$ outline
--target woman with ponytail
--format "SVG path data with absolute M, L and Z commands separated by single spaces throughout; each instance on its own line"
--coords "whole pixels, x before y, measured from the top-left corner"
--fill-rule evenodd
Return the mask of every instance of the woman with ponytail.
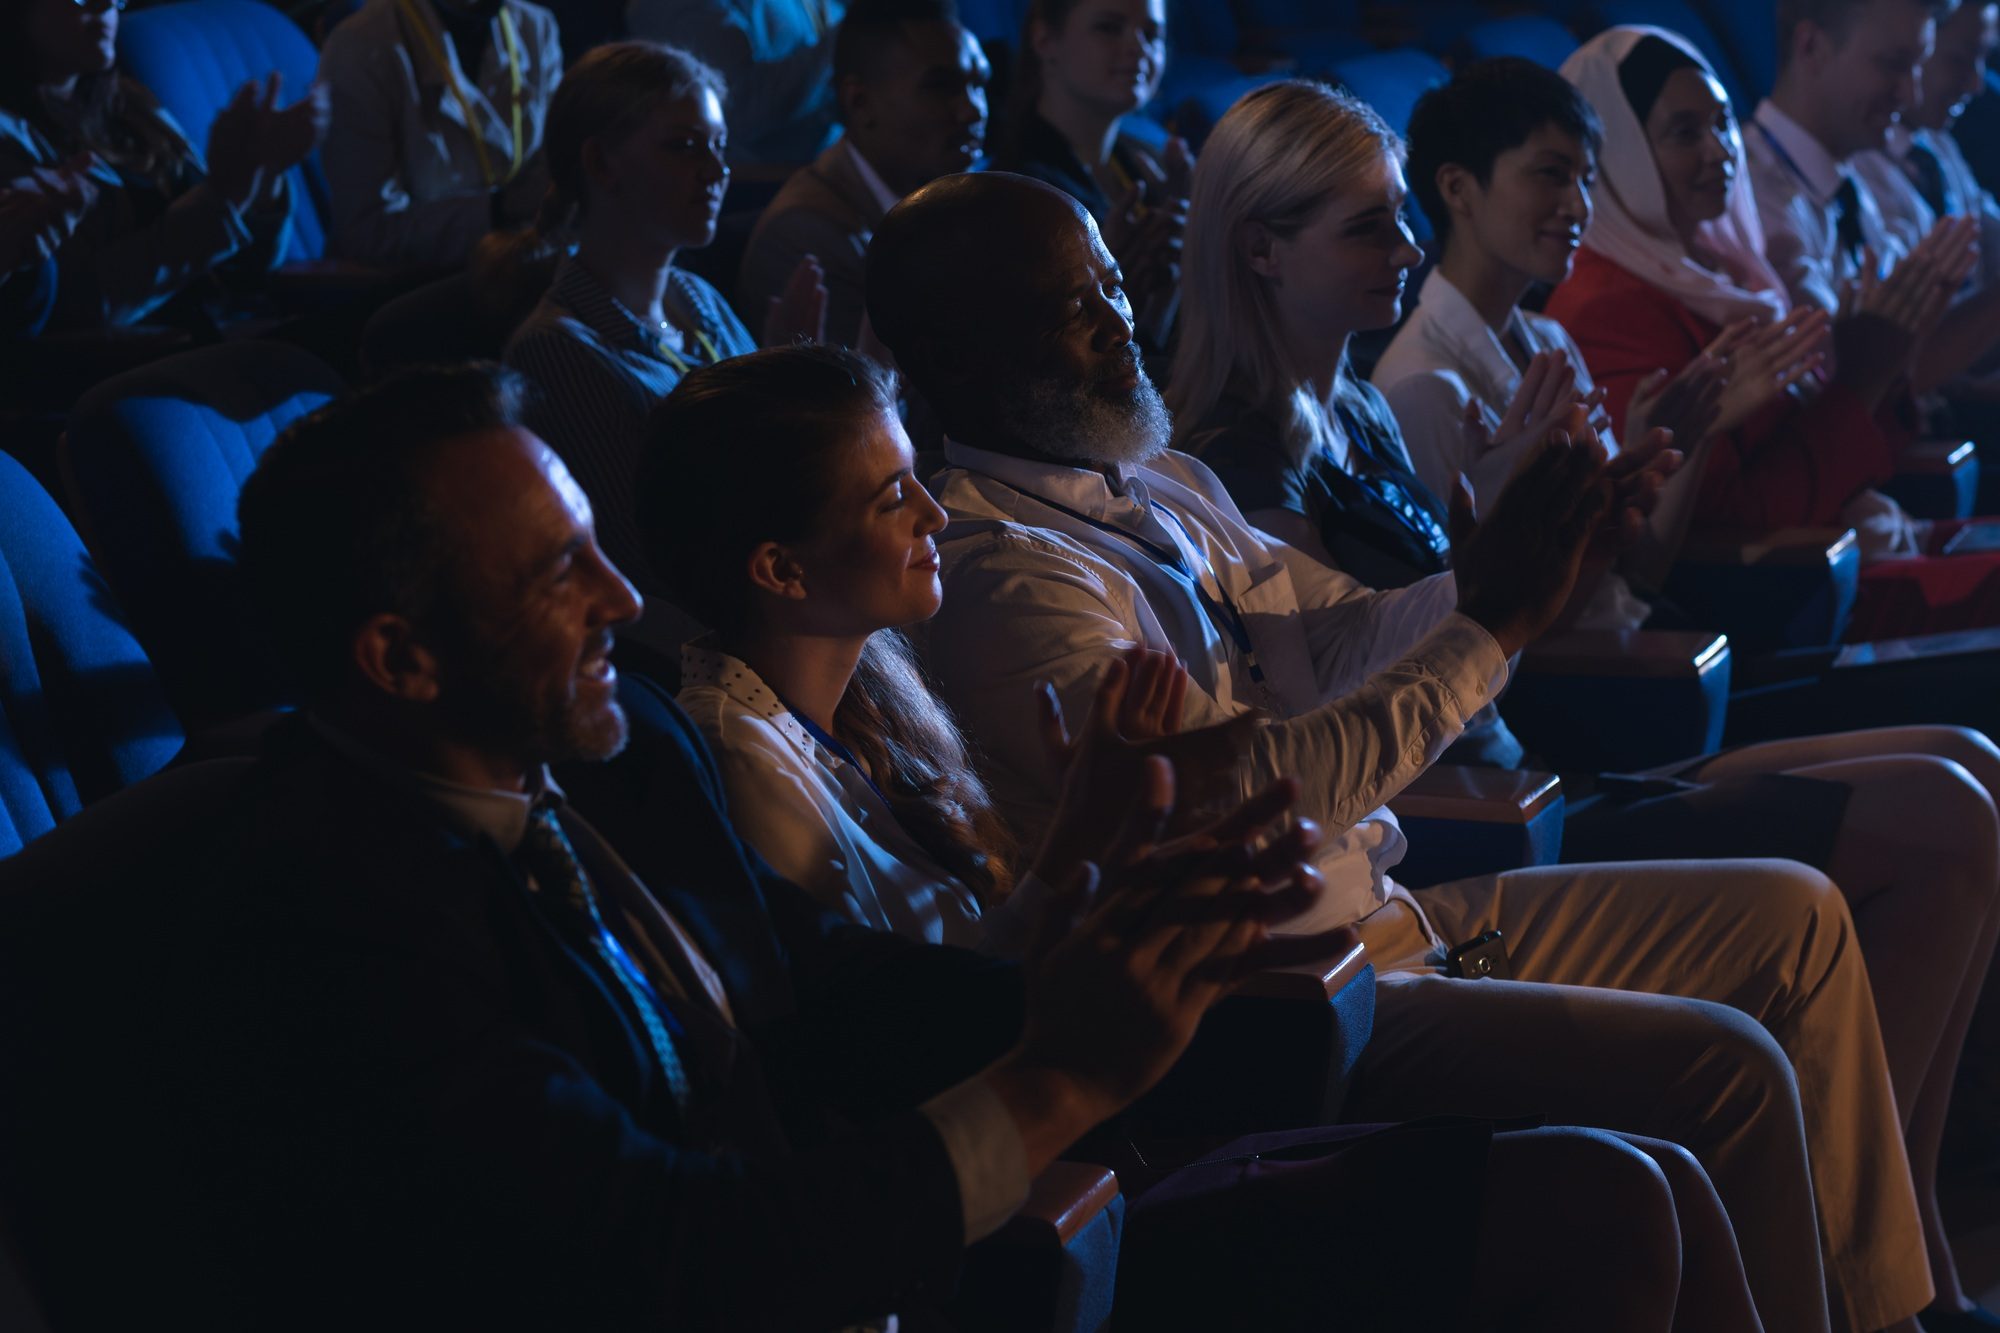
M 528 375 L 543 392 L 528 422 L 559 453 L 592 502 L 602 546 L 645 592 L 657 587 L 642 556 L 631 517 L 632 490 L 647 414 L 691 369 L 754 350 L 758 343 L 714 286 L 674 264 L 680 250 L 705 247 L 713 240 L 728 176 L 723 82 L 712 69 L 680 49 L 630 40 L 595 48 L 571 66 L 552 100 L 544 140 L 550 186 L 533 224 L 523 232 L 489 238 L 478 261 L 484 283 L 495 293 L 515 292 L 553 261 L 555 274 L 542 300 L 509 342 L 504 360 Z M 818 336 L 826 294 L 810 258 L 767 314 L 762 336 L 768 344 Z

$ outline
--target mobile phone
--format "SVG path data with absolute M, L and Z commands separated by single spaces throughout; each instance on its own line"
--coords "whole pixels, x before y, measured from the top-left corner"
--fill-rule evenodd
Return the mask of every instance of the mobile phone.
M 1511 970 L 1502 934 L 1499 930 L 1488 930 L 1470 941 L 1461 944 L 1448 951 L 1445 962 L 1446 976 L 1468 979 L 1511 979 Z

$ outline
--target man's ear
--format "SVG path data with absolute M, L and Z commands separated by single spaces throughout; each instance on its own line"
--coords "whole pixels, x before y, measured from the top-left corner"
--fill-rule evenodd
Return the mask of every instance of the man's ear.
M 1795 23 L 1789 35 L 1788 49 L 1792 62 L 1803 62 L 1803 68 L 1814 68 L 1836 44 L 1832 34 L 1819 24 L 1809 19 L 1801 19 Z
M 1276 236 L 1265 223 L 1252 219 L 1241 223 L 1235 239 L 1252 272 L 1269 279 L 1280 280 L 1282 275 L 1282 263 L 1277 253 Z
M 771 595 L 788 600 L 804 600 L 806 596 L 804 569 L 790 548 L 775 542 L 764 542 L 752 550 L 747 563 L 747 572 L 753 585 Z
M 1463 165 L 1456 163 L 1444 163 L 1436 171 L 1435 182 L 1439 195 L 1455 222 L 1470 221 L 1480 188 L 1475 174 Z
M 388 696 L 404 702 L 429 703 L 436 699 L 440 691 L 439 664 L 433 652 L 419 639 L 413 626 L 404 617 L 381 613 L 367 620 L 356 632 L 350 646 L 353 664 L 366 682 Z

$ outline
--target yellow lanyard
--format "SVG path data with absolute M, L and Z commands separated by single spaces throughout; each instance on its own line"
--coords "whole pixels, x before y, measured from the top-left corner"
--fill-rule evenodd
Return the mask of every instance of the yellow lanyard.
M 522 167 L 525 149 L 523 122 L 521 55 L 516 26 L 510 10 L 503 7 L 498 15 L 509 57 L 511 94 L 511 160 L 506 176 L 495 178 L 485 141 L 484 126 L 459 78 L 446 58 L 441 42 L 431 31 L 414 0 L 399 0 L 401 9 L 422 43 L 428 55 L 443 75 L 452 94 L 459 106 L 472 141 L 482 179 L 489 190 L 511 181 Z
M 661 339 L 656 336 L 653 340 L 655 350 L 683 377 L 691 371 L 693 365 Z M 723 359 L 716 345 L 706 331 L 697 331 L 694 336 L 712 363 Z

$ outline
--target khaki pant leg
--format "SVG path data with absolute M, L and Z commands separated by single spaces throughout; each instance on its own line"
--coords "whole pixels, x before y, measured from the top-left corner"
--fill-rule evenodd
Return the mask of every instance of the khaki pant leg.
M 1735 861 L 1540 868 L 1438 886 L 1420 897 L 1440 935 L 1456 942 L 1494 928 L 1504 932 L 1516 981 L 1564 989 L 1523 999 L 1474 992 L 1491 982 L 1455 982 L 1434 974 L 1418 937 L 1376 954 L 1383 980 L 1377 1031 L 1362 1066 L 1388 1084 L 1429 1081 L 1422 1043 L 1452 1042 L 1449 1071 L 1467 1047 L 1485 1044 L 1505 1053 L 1474 1056 L 1480 1077 L 1501 1077 L 1510 1061 L 1570 1101 L 1533 1107 L 1559 1121 L 1604 1114 L 1635 1115 L 1638 1121 L 1581 1120 L 1680 1140 L 1704 1162 L 1735 1219 L 1752 1283 L 1769 1327 L 1786 1327 L 1783 1289 L 1803 1286 L 1793 1249 L 1814 1230 L 1797 1215 L 1815 1196 L 1834 1327 L 1873 1330 L 1922 1309 L 1932 1295 L 1916 1206 L 1868 985 L 1845 903 L 1826 877 L 1789 861 Z M 1798 1107 L 1775 1095 L 1755 1042 L 1712 1004 L 1747 1014 L 1775 1039 L 1796 1075 Z M 1802 1120 L 1811 1187 L 1788 1140 Z

